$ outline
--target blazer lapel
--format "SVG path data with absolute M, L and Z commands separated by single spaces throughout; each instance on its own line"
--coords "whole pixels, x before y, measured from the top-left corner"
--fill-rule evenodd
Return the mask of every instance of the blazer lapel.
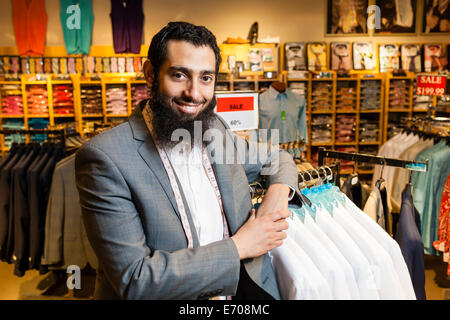
M 234 192 L 231 169 L 231 165 L 225 163 L 223 164 L 217 164 L 215 161 L 212 166 L 222 198 L 222 202 L 225 215 L 226 216 L 228 225 L 231 232 L 230 236 L 236 233 L 239 226 L 237 225 L 236 216 L 236 211 L 234 197 Z M 225 144 L 226 142 L 225 137 L 227 137 L 227 133 L 225 128 L 219 120 L 216 120 L 217 126 L 222 133 L 224 138 L 224 143 L 223 150 L 226 150 Z M 210 154 L 209 155 L 211 159 L 215 158 Z
M 175 196 L 163 163 L 160 157 L 153 140 L 150 134 L 140 111 L 138 110 L 141 108 L 136 108 L 129 120 L 133 133 L 135 139 L 144 142 L 138 147 L 138 152 L 149 168 L 156 177 L 166 194 L 168 199 L 171 203 L 174 210 L 181 222 L 180 213 L 175 198 Z M 199 247 L 199 241 L 191 215 L 180 183 L 177 176 L 176 178 L 183 200 L 191 230 L 195 247 Z M 140 106 L 142 107 L 147 102 L 143 101 Z

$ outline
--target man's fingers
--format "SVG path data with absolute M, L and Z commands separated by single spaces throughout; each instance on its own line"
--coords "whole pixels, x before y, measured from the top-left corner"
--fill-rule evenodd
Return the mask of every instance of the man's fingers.
M 281 219 L 285 219 L 289 217 L 292 214 L 287 210 L 281 210 L 276 212 L 275 212 L 271 214 L 271 220 L 273 221 L 277 221 Z
M 281 231 L 285 230 L 289 228 L 289 225 L 287 221 L 285 220 L 278 220 L 280 221 L 276 221 L 274 225 L 275 226 L 275 230 L 277 231 Z

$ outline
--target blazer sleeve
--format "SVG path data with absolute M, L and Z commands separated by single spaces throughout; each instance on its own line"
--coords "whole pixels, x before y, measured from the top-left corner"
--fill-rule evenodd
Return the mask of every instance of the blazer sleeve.
M 267 187 L 275 183 L 285 184 L 292 188 L 299 193 L 298 186 L 298 170 L 293 159 L 292 155 L 285 151 L 280 149 L 278 145 L 273 145 L 269 143 L 262 143 L 253 138 L 248 140 L 233 134 L 224 120 L 218 116 L 218 118 L 224 126 L 229 137 L 235 141 L 236 152 L 240 163 L 242 163 L 249 183 L 256 181 L 262 176 L 266 176 Z
M 79 193 L 83 220 L 88 238 L 97 256 L 106 278 L 120 297 L 124 299 L 200 299 L 220 295 L 235 295 L 239 278 L 240 260 L 236 246 L 231 238 L 192 249 L 185 248 L 172 252 L 153 250 L 148 246 L 140 214 L 135 207 L 129 187 L 119 168 L 107 154 L 96 146 L 87 143 L 77 153 L 75 162 L 77 186 Z M 159 214 L 155 212 L 146 214 Z

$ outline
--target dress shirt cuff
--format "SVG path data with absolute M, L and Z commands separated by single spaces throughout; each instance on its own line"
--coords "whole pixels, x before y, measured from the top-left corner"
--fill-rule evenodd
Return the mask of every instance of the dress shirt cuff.
M 296 191 L 295 190 L 294 188 L 287 184 L 283 184 L 289 187 L 290 189 L 289 198 L 288 196 L 288 201 L 291 201 L 292 200 L 294 196 Z

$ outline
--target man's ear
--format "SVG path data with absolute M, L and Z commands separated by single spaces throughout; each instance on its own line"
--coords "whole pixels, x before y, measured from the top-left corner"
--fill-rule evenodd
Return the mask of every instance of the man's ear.
M 148 87 L 151 88 L 154 81 L 154 70 L 153 66 L 150 61 L 150 60 L 147 59 L 144 63 L 143 68 L 144 74 Z

